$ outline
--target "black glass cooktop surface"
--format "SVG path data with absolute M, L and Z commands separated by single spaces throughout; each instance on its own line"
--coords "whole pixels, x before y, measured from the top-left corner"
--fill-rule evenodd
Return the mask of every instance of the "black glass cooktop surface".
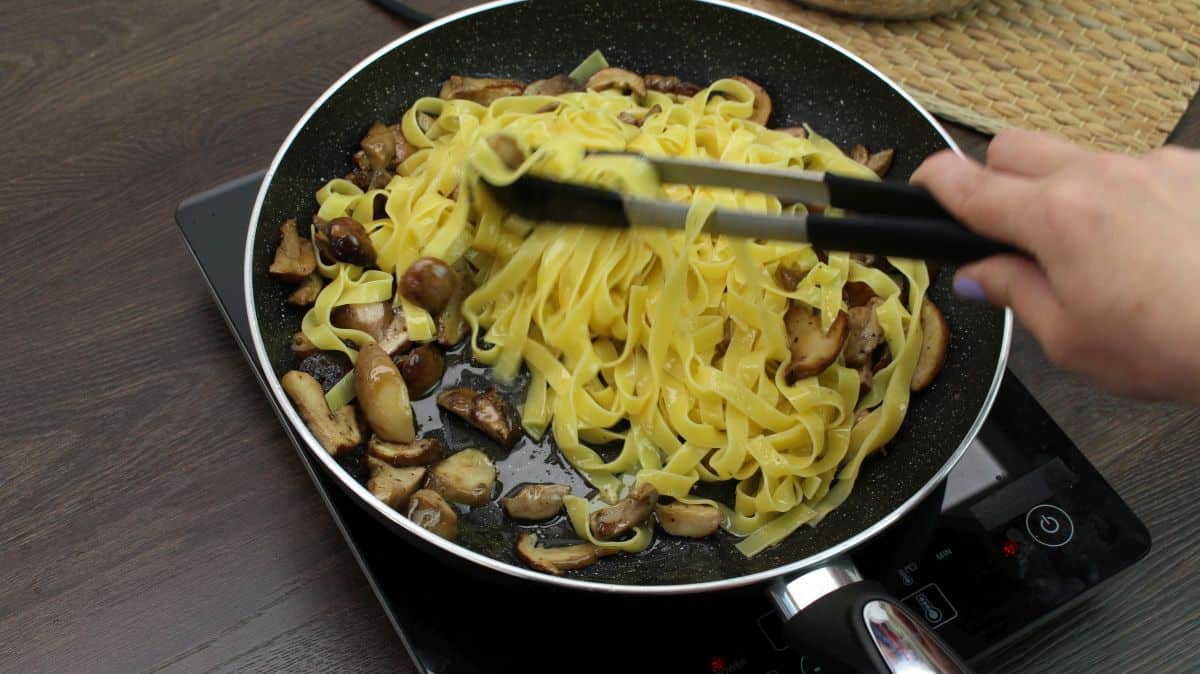
M 853 554 L 857 565 L 920 614 L 960 653 L 972 660 L 1027 633 L 1064 611 L 1146 554 L 1151 543 L 1146 528 L 1010 372 L 981 435 L 942 487 L 907 519 Z M 526 671 L 793 672 L 829 671 L 783 644 L 779 622 L 765 593 L 758 588 L 729 594 L 662 598 L 631 598 L 546 589 L 464 572 L 405 544 L 364 512 L 299 445 L 289 423 L 280 415 L 282 424 L 385 611 L 419 669 L 429 673 Z M 242 254 L 251 208 L 262 178 L 259 172 L 183 202 L 176 215 L 187 244 L 260 384 L 263 376 L 250 354 L 250 339 L 242 288 Z

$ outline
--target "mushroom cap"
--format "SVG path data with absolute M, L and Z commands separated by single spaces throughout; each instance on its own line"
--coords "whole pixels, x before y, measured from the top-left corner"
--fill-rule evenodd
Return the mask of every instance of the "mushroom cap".
M 922 305 L 921 320 L 923 335 L 921 350 L 914 370 L 910 388 L 913 392 L 923 390 L 929 386 L 940 372 L 946 359 L 949 337 L 949 328 L 944 316 L 932 301 L 926 297 Z
M 800 379 L 816 375 L 823 371 L 835 361 L 846 341 L 848 320 L 845 312 L 839 312 L 827 333 L 822 331 L 820 317 L 805 306 L 794 304 L 785 315 L 784 319 L 788 334 L 788 342 L 792 357 L 785 369 L 785 379 L 790 384 Z

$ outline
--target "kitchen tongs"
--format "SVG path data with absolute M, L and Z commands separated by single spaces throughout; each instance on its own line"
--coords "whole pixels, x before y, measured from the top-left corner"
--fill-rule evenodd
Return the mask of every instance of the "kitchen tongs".
M 804 215 L 774 215 L 736 210 L 716 210 L 705 225 L 705 232 L 756 239 L 807 242 L 824 250 L 857 252 L 959 263 L 980 259 L 995 254 L 1020 252 L 1006 244 L 985 238 L 965 228 L 943 209 L 925 189 L 908 183 L 857 179 L 822 172 L 777 169 L 717 162 L 648 157 L 632 154 L 648 162 L 657 171 L 660 183 L 716 186 L 776 195 L 782 202 L 829 205 L 850 211 L 838 217 L 810 212 Z M 501 206 L 530 220 L 618 227 L 643 226 L 684 229 L 688 204 L 628 195 L 613 191 L 525 174 L 508 186 L 488 185 Z

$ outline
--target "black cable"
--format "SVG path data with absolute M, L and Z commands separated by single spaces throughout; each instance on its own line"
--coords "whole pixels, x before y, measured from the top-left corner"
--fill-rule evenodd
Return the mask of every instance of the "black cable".
M 376 5 L 408 22 L 420 25 L 431 22 L 434 18 L 409 6 L 402 0 L 372 0 Z

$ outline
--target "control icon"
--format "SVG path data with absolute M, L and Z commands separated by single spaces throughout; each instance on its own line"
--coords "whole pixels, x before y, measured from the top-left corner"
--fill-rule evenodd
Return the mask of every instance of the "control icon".
M 1055 548 L 1064 546 L 1073 538 L 1074 530 L 1073 522 L 1068 514 L 1062 509 L 1056 506 L 1048 504 L 1041 504 L 1028 511 L 1025 519 L 1026 529 L 1030 536 L 1038 543 L 1046 547 Z
M 937 629 L 957 617 L 957 611 L 949 601 L 938 585 L 931 582 L 903 599 L 903 603 L 917 615 L 923 618 L 933 629 Z

